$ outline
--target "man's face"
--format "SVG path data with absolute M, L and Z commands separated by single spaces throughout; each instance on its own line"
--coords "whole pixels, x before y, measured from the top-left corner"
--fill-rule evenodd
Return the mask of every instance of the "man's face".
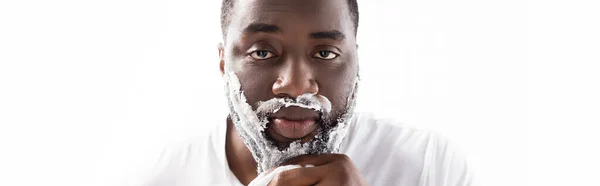
M 267 114 L 268 122 L 263 134 L 277 146 L 284 147 L 294 141 L 306 142 L 313 139 L 326 122 L 330 128 L 336 125 L 338 120 L 348 111 L 349 104 L 355 88 L 358 72 L 354 26 L 349 14 L 346 0 L 239 0 L 234 7 L 223 48 L 220 48 L 222 68 L 223 73 L 233 72 L 239 80 L 240 88 L 248 104 L 255 110 L 259 109 L 260 103 L 275 98 L 288 98 L 295 99 L 300 96 L 309 94 L 321 98 L 322 103 L 330 103 L 331 111 L 327 111 L 329 120 L 325 121 L 324 110 L 314 110 L 292 106 L 274 110 Z

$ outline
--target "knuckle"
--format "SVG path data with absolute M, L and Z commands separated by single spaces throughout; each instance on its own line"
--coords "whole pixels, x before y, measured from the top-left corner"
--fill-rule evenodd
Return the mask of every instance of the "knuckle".
M 280 185 L 286 183 L 291 177 L 292 173 L 289 171 L 284 171 L 279 173 L 274 177 L 274 178 L 272 182 L 276 184 L 274 185 Z
M 350 176 L 348 174 L 344 173 L 339 175 L 341 177 L 339 177 L 341 182 L 344 183 L 346 183 L 349 179 L 350 181 Z
M 345 154 L 340 154 L 338 157 L 342 160 L 346 161 L 350 161 L 351 160 L 350 157 Z
M 273 178 L 268 185 L 271 186 L 283 185 L 282 184 L 282 183 L 280 179 L 276 176 L 276 177 Z

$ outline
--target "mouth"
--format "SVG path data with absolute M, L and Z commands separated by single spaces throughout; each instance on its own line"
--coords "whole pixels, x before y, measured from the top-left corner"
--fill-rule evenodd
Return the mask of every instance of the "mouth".
M 294 141 L 299 140 L 302 142 L 306 142 L 313 138 L 316 134 L 317 130 L 319 127 L 320 114 L 313 110 L 297 107 L 292 106 L 292 107 L 281 108 L 280 110 L 270 116 L 270 122 L 268 123 L 267 132 L 270 136 L 274 140 L 278 143 L 290 143 Z

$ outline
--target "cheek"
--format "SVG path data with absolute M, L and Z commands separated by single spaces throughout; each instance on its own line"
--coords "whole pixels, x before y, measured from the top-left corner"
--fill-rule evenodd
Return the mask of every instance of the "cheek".
M 249 67 L 243 67 L 244 70 L 237 70 L 236 73 L 239 79 L 240 79 L 241 87 L 246 97 L 248 102 L 252 107 L 254 109 L 256 109 L 256 103 L 260 101 L 265 101 L 270 99 L 274 97 L 272 90 L 272 86 L 276 79 L 275 73 L 271 72 L 270 69 Z
M 326 97 L 331 101 L 333 109 L 335 112 L 339 113 L 345 109 L 346 109 L 347 100 L 353 90 L 357 72 L 357 67 L 353 66 L 349 66 L 341 68 L 335 70 L 324 72 L 320 72 L 317 81 L 319 84 L 319 90 L 322 95 Z

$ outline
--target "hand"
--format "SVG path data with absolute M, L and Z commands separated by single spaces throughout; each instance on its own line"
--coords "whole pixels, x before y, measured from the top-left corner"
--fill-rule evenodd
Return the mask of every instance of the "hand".
M 322 186 L 333 185 L 356 186 L 363 186 L 367 185 L 359 171 L 356 168 L 351 161 L 349 157 L 343 154 L 323 154 L 321 155 L 305 155 L 297 157 L 283 163 L 282 165 L 300 165 L 304 167 L 285 171 L 279 173 L 275 177 L 269 184 L 269 186 L 284 186 L 307 185 L 315 185 Z M 314 165 L 314 167 L 305 167 L 307 165 Z

